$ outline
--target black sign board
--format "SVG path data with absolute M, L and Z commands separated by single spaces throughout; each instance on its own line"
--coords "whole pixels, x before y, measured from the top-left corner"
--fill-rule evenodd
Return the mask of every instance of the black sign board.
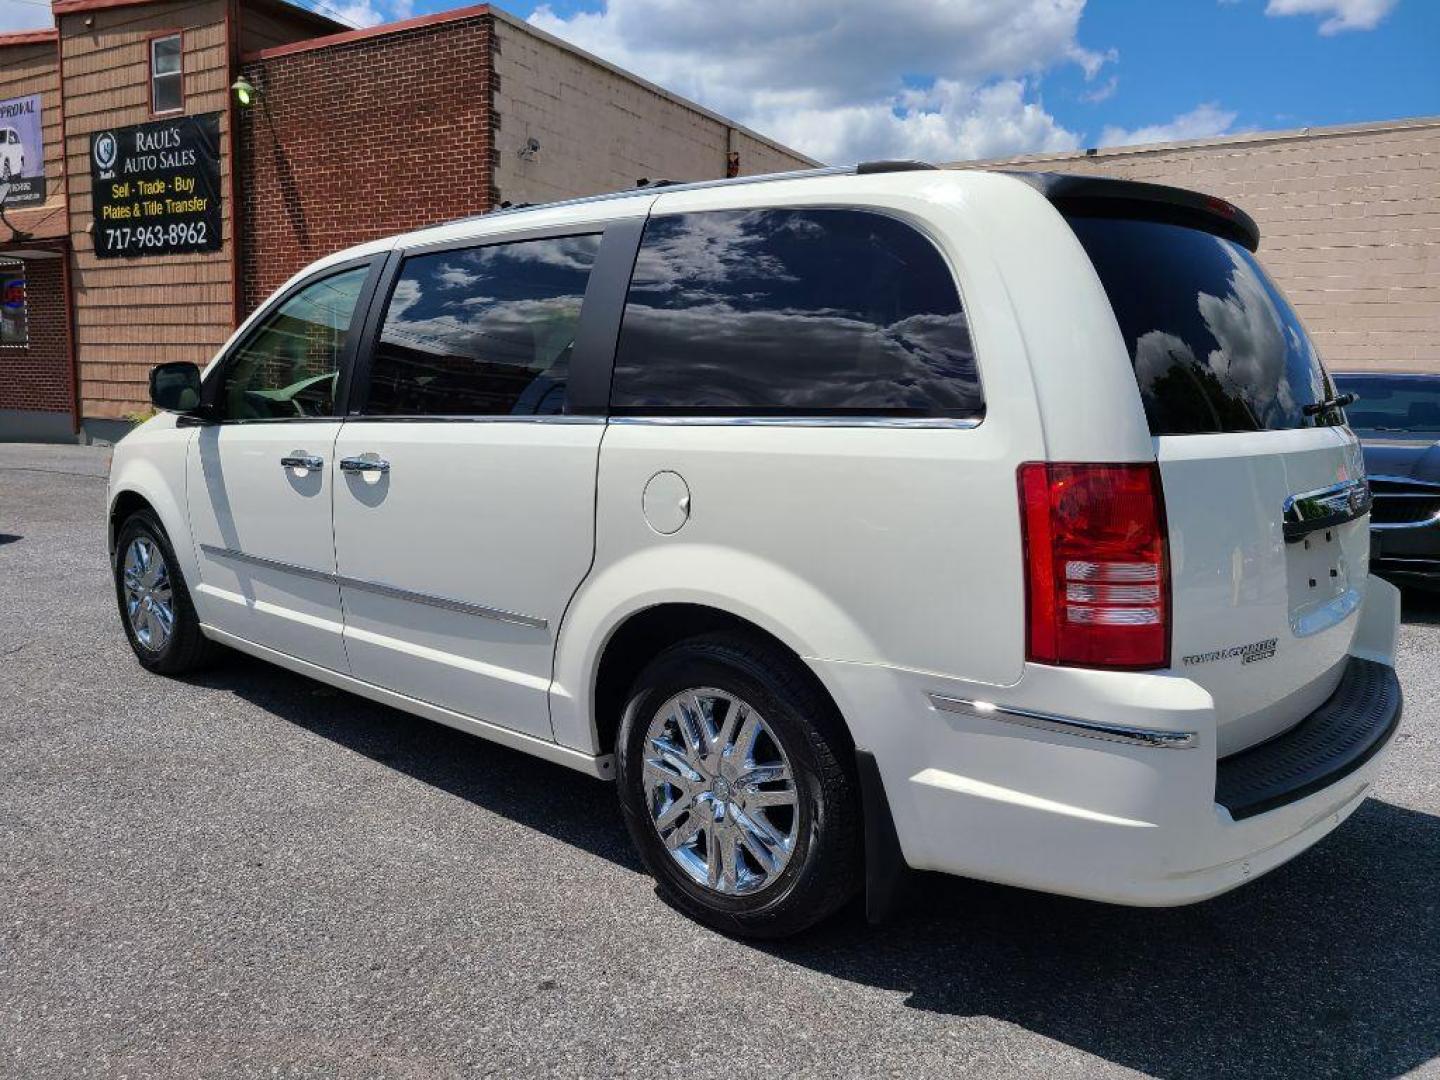
M 100 257 L 159 255 L 219 250 L 221 246 L 220 146 L 219 112 L 96 132 L 91 135 L 91 164 L 95 254 Z

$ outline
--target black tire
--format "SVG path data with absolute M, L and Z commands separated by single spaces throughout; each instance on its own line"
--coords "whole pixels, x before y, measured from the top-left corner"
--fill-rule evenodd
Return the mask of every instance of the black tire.
M 205 638 L 172 546 L 164 529 L 151 510 L 139 510 L 125 520 L 118 531 L 112 567 L 119 613 L 127 638 L 140 664 L 148 670 L 161 675 L 176 676 L 201 669 L 213 661 L 221 648 Z M 171 632 L 159 648 L 153 648 L 141 641 L 128 613 L 124 580 L 124 562 L 131 545 L 138 538 L 146 538 L 157 547 L 164 559 L 171 585 L 171 599 L 174 618 Z
M 731 634 L 711 634 L 683 641 L 662 651 L 639 676 L 628 700 L 617 738 L 617 785 L 624 820 L 640 856 L 667 901 L 692 918 L 724 933 L 753 938 L 777 938 L 793 935 L 826 918 L 847 903 L 862 885 L 863 833 L 861 798 L 851 745 L 834 706 L 795 660 L 762 643 Z M 761 714 L 771 736 L 789 762 L 796 796 L 794 839 L 788 862 L 770 883 L 749 894 L 726 895 L 692 879 L 667 849 L 652 819 L 644 774 L 643 754 L 647 731 L 663 705 L 679 693 L 696 688 L 712 688 L 737 697 Z

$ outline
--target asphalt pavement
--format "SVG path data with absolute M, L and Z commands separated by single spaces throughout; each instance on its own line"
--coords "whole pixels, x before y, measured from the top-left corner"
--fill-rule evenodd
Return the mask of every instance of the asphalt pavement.
M 0 1077 L 442 1078 L 456 1076 L 932 1076 L 1387 1077 L 1440 1071 L 1440 602 L 1408 598 L 1399 660 L 1407 720 L 1371 799 L 1340 829 L 1302 857 L 1237 892 L 1187 909 L 1129 910 L 938 877 L 924 877 L 909 908 L 890 925 L 873 930 L 853 911 L 795 942 L 756 946 L 707 932 L 663 905 L 630 850 L 608 785 L 237 656 L 200 676 L 181 682 L 148 675 L 131 658 L 115 610 L 104 544 L 104 450 L 0 445 Z

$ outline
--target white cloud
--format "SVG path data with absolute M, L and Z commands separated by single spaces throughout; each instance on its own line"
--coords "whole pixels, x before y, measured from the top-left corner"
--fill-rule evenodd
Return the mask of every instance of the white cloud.
M 733 0 L 725 4 L 692 0 L 608 0 L 604 10 L 563 17 L 542 6 L 530 18 L 537 26 L 823 160 L 839 163 L 877 157 L 920 157 L 943 160 L 1073 148 L 1081 141 L 1047 112 L 1038 95 L 1038 80 L 1047 71 L 1073 64 L 1092 80 L 1116 54 L 1087 48 L 1076 37 L 1085 0 L 894 0 L 880 15 L 869 0 Z
M 305 0 L 300 4 L 353 27 L 362 28 L 386 22 L 408 19 L 413 13 L 413 0 Z
M 1319 26 L 1320 34 L 1328 36 L 1350 30 L 1372 30 L 1396 5 L 1399 0 L 1269 0 L 1265 11 L 1268 16 L 1313 15 L 1329 16 Z
M 1098 146 L 1125 146 L 1205 138 L 1228 133 L 1236 118 L 1236 113 L 1222 108 L 1215 102 L 1202 104 L 1186 113 L 1180 114 L 1167 123 L 1144 126 L 1132 130 L 1109 125 L 1103 130 Z
M 1109 99 L 1118 91 L 1119 76 L 1111 76 L 1104 84 L 1089 92 L 1085 92 L 1080 95 L 1082 100 L 1092 104 L 1097 104 Z
M 0 3 L 0 33 L 52 28 L 54 23 L 49 4 L 34 4 L 25 2 Z

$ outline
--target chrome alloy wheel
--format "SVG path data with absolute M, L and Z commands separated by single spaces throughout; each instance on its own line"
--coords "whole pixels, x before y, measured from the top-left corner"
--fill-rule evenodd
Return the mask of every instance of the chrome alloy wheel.
M 643 776 L 646 804 L 659 838 L 679 866 L 697 883 L 724 895 L 756 893 L 777 879 L 792 857 L 800 817 L 795 784 L 788 758 L 766 722 L 748 703 L 719 689 L 699 688 L 682 692 L 664 703 L 651 721 L 644 742 Z
M 123 567 L 123 583 L 126 614 L 135 637 L 147 650 L 161 652 L 171 638 L 175 622 L 172 586 L 168 568 L 157 544 L 149 537 L 137 536 L 130 544 L 126 552 Z

